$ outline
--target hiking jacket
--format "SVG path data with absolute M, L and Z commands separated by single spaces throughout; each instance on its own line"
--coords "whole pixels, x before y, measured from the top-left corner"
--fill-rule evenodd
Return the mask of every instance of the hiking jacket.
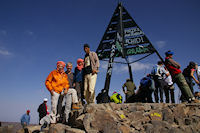
M 180 66 L 180 64 L 179 64 L 172 59 L 168 57 L 166 57 L 165 60 L 165 64 L 171 75 L 173 77 L 178 74 L 181 73 Z
M 95 52 L 90 51 L 89 53 L 89 57 L 91 62 L 91 67 L 93 71 L 94 69 L 98 71 L 100 65 L 98 56 L 97 55 Z M 84 58 L 84 60 L 85 60 L 85 59 Z
M 24 124 L 24 122 L 28 125 L 29 125 L 30 119 L 30 115 L 24 114 L 21 118 L 21 124 Z
M 38 110 L 39 116 L 40 120 L 41 119 L 45 116 L 47 115 L 47 105 L 43 102 L 44 103 L 40 104 L 40 107 L 39 105 L 37 112 Z
M 126 86 L 127 90 L 127 95 L 133 95 L 135 92 L 134 91 L 136 88 L 135 84 L 131 81 L 129 81 L 125 83 L 124 84 L 122 87 L 124 92 L 126 90 L 124 89 Z
M 55 91 L 55 92 L 60 94 L 63 90 L 65 87 L 65 89 L 69 89 L 69 83 L 67 74 L 65 73 L 60 74 L 57 70 L 53 70 L 48 76 L 45 82 L 45 84 L 48 90 L 51 92 L 52 90 Z
M 74 80 L 73 78 L 74 83 L 77 82 L 82 82 L 83 80 L 83 68 L 81 71 L 77 69 L 77 66 L 74 71 Z

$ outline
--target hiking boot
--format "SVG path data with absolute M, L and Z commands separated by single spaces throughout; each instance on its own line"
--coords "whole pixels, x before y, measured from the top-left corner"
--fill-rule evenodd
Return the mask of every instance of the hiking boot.
M 77 104 L 73 104 L 72 107 L 72 109 L 77 110 L 81 109 L 80 108 Z

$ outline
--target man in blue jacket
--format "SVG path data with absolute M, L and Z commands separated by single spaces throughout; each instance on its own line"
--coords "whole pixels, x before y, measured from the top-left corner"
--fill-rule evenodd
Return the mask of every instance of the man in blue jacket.
M 29 125 L 30 120 L 30 116 L 29 113 L 30 115 L 30 110 L 27 110 L 26 114 L 24 114 L 21 118 L 21 124 L 24 129 L 27 125 Z

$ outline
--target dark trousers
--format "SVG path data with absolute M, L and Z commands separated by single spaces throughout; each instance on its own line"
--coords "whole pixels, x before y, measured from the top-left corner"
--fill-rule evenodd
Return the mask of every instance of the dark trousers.
M 83 103 L 84 96 L 83 93 L 84 93 L 83 82 L 76 82 L 75 85 L 75 89 L 77 92 L 78 100 L 82 102 Z
M 166 96 L 167 88 L 167 83 L 162 79 L 154 79 L 155 83 L 155 86 L 156 88 L 154 92 L 155 102 L 158 103 L 159 103 L 159 98 L 158 93 L 160 93 L 160 103 L 164 102 L 163 101 L 163 93 L 164 91 Z
M 166 103 L 169 103 L 169 94 L 170 92 L 171 102 L 171 103 L 175 103 L 174 92 L 174 86 L 172 85 L 173 86 L 168 86 L 167 90 L 166 88 L 165 91 Z
M 150 103 L 153 103 L 152 96 L 152 91 L 148 88 L 150 87 L 141 87 L 141 85 L 136 95 L 134 95 L 134 102 Z

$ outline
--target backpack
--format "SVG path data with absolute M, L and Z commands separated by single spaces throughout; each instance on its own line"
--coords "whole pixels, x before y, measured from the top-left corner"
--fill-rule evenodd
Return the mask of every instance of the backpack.
M 104 103 L 109 103 L 110 102 L 110 98 L 107 91 L 103 89 L 98 95 L 96 98 L 97 104 Z
M 143 87 L 148 87 L 152 84 L 151 79 L 150 77 L 145 77 L 140 80 L 140 85 Z
M 161 76 L 160 70 L 158 65 L 156 65 L 156 67 L 155 65 L 151 71 L 151 74 L 154 76 Z
M 116 96 L 119 101 L 119 103 L 122 103 L 122 97 L 118 92 L 117 96 Z

